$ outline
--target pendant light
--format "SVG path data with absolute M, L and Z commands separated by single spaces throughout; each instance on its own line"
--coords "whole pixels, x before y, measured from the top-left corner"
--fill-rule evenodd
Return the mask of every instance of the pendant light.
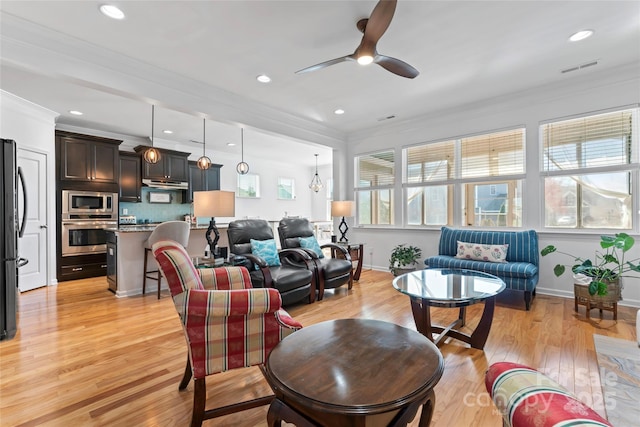
M 147 149 L 144 153 L 143 157 L 145 161 L 150 164 L 156 164 L 160 158 L 160 154 L 158 150 L 154 146 L 154 105 L 152 105 L 152 118 L 151 141 L 151 147 Z
M 237 165 L 236 169 L 238 174 L 243 175 L 247 174 L 249 171 L 249 166 L 245 161 L 244 163 L 243 148 L 243 143 L 244 139 L 243 134 L 244 134 L 244 130 L 245 129 L 241 128 L 241 162 L 237 164 Z
M 206 141 L 205 137 L 206 133 L 206 119 L 203 119 L 203 155 L 198 159 L 196 163 L 198 168 L 202 170 L 208 170 L 211 164 L 211 160 L 210 158 L 206 156 Z
M 318 174 L 318 154 L 315 154 L 316 160 L 316 167 L 314 176 L 310 184 L 309 183 L 309 188 L 316 192 L 316 193 L 320 191 L 324 186 Z

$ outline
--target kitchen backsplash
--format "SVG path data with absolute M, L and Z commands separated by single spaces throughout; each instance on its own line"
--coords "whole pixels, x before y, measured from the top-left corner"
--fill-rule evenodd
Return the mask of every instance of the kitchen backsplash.
M 172 220 L 183 220 L 185 215 L 192 215 L 192 204 L 182 204 L 183 192 L 180 190 L 165 190 L 143 187 L 142 190 L 142 203 L 121 202 L 119 205 L 120 215 L 134 215 L 138 224 L 141 224 L 148 220 L 147 222 L 154 223 Z M 149 192 L 159 192 L 163 194 L 169 194 L 171 197 L 171 203 L 149 203 Z

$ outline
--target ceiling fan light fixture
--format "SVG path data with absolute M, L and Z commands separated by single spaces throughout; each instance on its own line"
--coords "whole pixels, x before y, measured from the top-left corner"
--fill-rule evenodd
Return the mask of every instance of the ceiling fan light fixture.
M 143 158 L 146 163 L 153 164 L 157 164 L 160 159 L 160 152 L 153 146 L 154 142 L 154 115 L 155 107 L 156 106 L 152 105 L 152 118 L 151 141 L 151 147 L 146 150 L 143 155 Z
M 368 65 L 372 63 L 374 58 L 370 55 L 362 55 L 357 58 L 357 62 L 361 65 Z

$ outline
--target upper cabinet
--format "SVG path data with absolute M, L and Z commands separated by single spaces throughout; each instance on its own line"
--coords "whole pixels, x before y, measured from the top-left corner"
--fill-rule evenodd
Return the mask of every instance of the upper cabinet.
M 60 131 L 56 131 L 56 140 L 57 158 L 60 172 L 59 178 L 65 188 L 75 187 L 80 189 L 93 188 L 107 191 L 117 188 L 119 180 L 119 146 L 122 141 L 105 138 Z
M 120 152 L 120 175 L 119 179 L 120 183 L 119 200 L 121 202 L 141 202 L 142 198 L 141 197 L 142 180 L 141 173 L 141 159 L 139 155 L 135 153 L 130 153 Z
M 210 168 L 206 170 L 202 170 L 198 168 L 196 162 L 190 161 L 188 167 L 189 178 L 188 179 L 188 188 L 183 199 L 183 203 L 193 203 L 193 191 L 199 191 L 220 190 L 220 168 L 224 165 L 216 164 L 211 164 Z
M 163 181 L 167 180 L 174 181 L 187 182 L 188 178 L 188 157 L 190 153 L 187 153 L 163 149 L 157 149 L 160 153 L 160 157 L 158 162 L 154 164 L 145 163 L 142 159 L 142 178 Z M 138 153 L 143 153 L 149 146 L 137 146 L 133 149 Z

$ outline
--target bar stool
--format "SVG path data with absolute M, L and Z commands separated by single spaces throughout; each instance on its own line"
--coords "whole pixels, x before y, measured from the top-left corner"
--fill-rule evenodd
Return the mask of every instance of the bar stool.
M 159 240 L 173 240 L 186 248 L 188 245 L 190 230 L 190 224 L 184 221 L 168 221 L 160 224 L 156 227 L 144 243 L 144 265 L 142 290 L 142 294 L 145 294 L 147 278 L 158 282 L 157 293 L 159 300 L 161 293 L 161 273 L 159 269 L 155 270 L 148 270 L 148 254 L 152 251 L 151 246 Z

